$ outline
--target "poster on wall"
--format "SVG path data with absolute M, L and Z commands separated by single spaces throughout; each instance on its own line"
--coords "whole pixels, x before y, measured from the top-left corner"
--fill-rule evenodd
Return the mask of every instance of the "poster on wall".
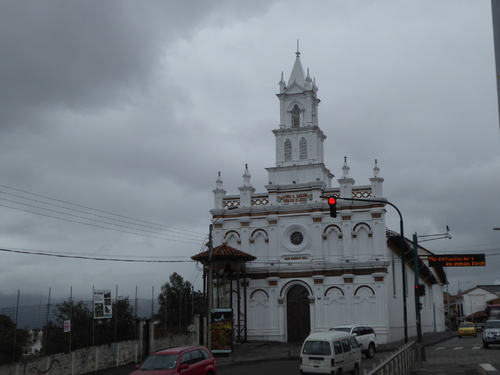
M 93 301 L 94 309 L 94 319 L 112 318 L 111 290 L 94 290 L 94 297 Z
M 211 349 L 212 353 L 231 353 L 233 344 L 233 312 L 231 308 L 216 308 L 211 310 Z

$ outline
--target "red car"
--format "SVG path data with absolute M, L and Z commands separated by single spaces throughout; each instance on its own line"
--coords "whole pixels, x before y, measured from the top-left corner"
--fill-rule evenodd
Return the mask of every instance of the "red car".
M 210 351 L 205 346 L 184 346 L 182 347 L 175 347 L 161 350 L 152 354 L 140 365 L 136 366 L 136 370 L 130 375 L 177 375 L 182 373 L 182 375 L 217 375 L 216 362 Z

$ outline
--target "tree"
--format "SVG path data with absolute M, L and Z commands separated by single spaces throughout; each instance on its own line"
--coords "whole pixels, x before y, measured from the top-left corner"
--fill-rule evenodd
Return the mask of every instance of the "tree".
M 29 335 L 27 331 L 16 328 L 16 325 L 9 316 L 1 314 L 0 317 L 0 364 L 8 363 L 18 361 L 22 354 L 22 347 L 26 345 L 28 340 Z
M 95 345 L 101 345 L 121 341 L 130 340 L 135 338 L 135 318 L 134 309 L 130 303 L 129 298 L 121 296 L 112 305 L 112 317 L 103 319 L 94 319 L 92 311 L 86 303 L 82 301 L 76 303 L 73 301 L 66 301 L 56 305 L 55 314 L 55 323 L 51 322 L 45 329 L 45 333 L 46 337 L 44 346 L 45 354 L 52 354 L 71 351 Z M 66 320 L 71 320 L 71 332 L 64 332 L 63 327 Z M 71 350 L 70 347 L 70 334 L 71 336 Z
M 91 311 L 85 302 L 81 301 L 77 303 L 70 301 L 65 301 L 56 305 L 55 314 L 55 324 L 50 321 L 44 332 L 44 342 L 45 340 L 44 350 L 45 354 L 53 354 L 63 352 L 68 352 L 70 349 L 69 345 L 70 335 L 71 334 L 71 350 L 85 348 L 93 345 L 93 316 Z M 71 333 L 63 331 L 64 321 L 71 320 Z
M 96 323 L 96 345 L 105 344 L 112 342 L 124 341 L 134 339 L 135 335 L 136 322 L 133 305 L 131 305 L 128 297 L 119 296 L 117 301 L 112 303 L 112 317 L 108 319 L 99 319 Z
M 169 281 L 162 285 L 161 292 L 158 296 L 159 307 L 158 312 L 158 317 L 161 321 L 163 326 L 170 330 L 175 329 L 184 330 L 187 325 L 192 324 L 194 314 L 203 314 L 204 310 L 204 299 L 203 295 L 200 291 L 195 292 L 190 282 L 184 280 L 182 276 L 175 272 L 170 275 Z

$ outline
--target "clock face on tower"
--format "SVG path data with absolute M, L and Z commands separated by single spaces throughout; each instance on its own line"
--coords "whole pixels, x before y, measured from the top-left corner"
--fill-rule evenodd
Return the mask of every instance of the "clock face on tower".
M 294 245 L 299 245 L 303 242 L 304 238 L 302 233 L 297 231 L 294 231 L 290 236 L 290 242 Z

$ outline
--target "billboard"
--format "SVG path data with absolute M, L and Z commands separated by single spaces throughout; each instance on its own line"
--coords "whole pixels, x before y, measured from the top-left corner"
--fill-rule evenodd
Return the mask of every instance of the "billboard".
M 445 255 L 438 255 L 428 256 L 429 267 L 469 267 L 486 266 L 485 254 L 457 254 L 453 255 L 447 254 Z
M 111 290 L 94 290 L 93 307 L 94 315 L 94 319 L 112 318 Z
M 233 337 L 233 312 L 231 308 L 214 308 L 211 312 L 211 349 L 212 353 L 232 353 Z

